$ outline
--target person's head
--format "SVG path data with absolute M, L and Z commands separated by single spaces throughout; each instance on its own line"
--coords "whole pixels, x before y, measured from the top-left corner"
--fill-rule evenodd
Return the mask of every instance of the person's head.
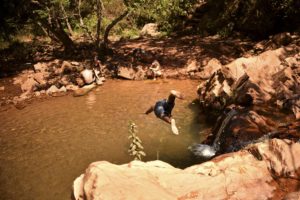
M 244 107 L 249 107 L 253 105 L 253 97 L 249 94 L 246 94 L 238 96 L 236 100 L 236 104 Z

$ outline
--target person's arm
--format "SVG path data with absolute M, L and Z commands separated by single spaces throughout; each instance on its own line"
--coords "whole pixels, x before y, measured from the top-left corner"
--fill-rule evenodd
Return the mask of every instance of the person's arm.
M 153 112 L 154 108 L 154 106 L 151 106 L 145 113 L 145 114 L 149 114 L 149 113 Z

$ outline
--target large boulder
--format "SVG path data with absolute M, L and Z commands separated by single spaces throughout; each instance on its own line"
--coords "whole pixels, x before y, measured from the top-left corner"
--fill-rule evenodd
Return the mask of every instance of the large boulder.
M 198 90 L 200 101 L 204 103 L 204 107 L 210 107 L 217 104 L 232 103 L 235 99 L 237 97 L 248 92 L 254 99 L 254 104 L 261 104 L 270 103 L 275 105 L 278 100 L 282 102 L 293 97 L 294 94 L 299 94 L 300 90 L 300 84 L 299 86 L 300 79 L 299 74 L 300 62 L 297 56 L 297 52 L 299 49 L 293 47 L 291 50 L 288 48 L 281 48 L 267 51 L 257 56 L 246 58 L 239 58 L 232 62 L 222 67 L 213 73 L 207 81 L 199 85 Z
M 182 170 L 171 166 L 161 161 L 153 161 L 147 162 L 135 161 L 122 165 L 116 165 L 105 161 L 95 162 L 90 165 L 84 174 L 77 178 L 74 182 L 73 189 L 73 193 L 76 200 L 124 199 L 128 199 L 132 200 L 159 199 L 171 200 L 176 199 L 240 199 L 248 200 L 261 199 L 281 199 L 287 197 L 295 196 L 298 187 L 300 175 L 300 160 L 296 159 L 300 152 L 300 144 L 285 140 L 274 139 L 272 140 L 250 145 L 244 150 L 234 153 L 223 155 L 205 163 L 192 166 Z
M 149 36 L 153 37 L 161 35 L 160 34 L 160 32 L 158 32 L 158 25 L 154 23 L 147 23 L 149 24 L 145 24 L 141 31 L 141 35 L 144 36 Z

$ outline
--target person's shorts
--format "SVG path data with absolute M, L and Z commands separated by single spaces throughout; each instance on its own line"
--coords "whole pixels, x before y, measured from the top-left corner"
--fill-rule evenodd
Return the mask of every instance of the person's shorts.
M 159 118 L 161 118 L 166 115 L 165 110 L 163 106 L 163 101 L 159 101 L 155 104 L 154 109 L 154 111 L 155 115 Z

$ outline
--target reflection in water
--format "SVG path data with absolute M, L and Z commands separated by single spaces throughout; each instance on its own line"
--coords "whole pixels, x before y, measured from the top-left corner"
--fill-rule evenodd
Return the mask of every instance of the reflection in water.
M 96 94 L 92 91 L 88 93 L 86 99 L 86 104 L 89 109 L 92 109 L 94 104 L 95 104 L 96 100 Z
M 132 158 L 127 152 L 130 142 L 128 138 L 128 123 L 133 120 L 138 126 L 138 135 L 142 140 L 146 156 L 145 161 L 159 159 L 167 162 L 177 167 L 186 167 L 194 163 L 187 148 L 193 143 L 199 143 L 202 136 L 198 132 L 207 126 L 197 117 L 199 108 L 191 103 L 197 96 L 196 92 L 197 82 L 193 81 L 180 81 L 170 80 L 166 82 L 158 81 L 109 81 L 86 96 L 79 97 L 65 96 L 29 105 L 23 110 L 13 109 L 0 113 L 0 193 L 1 199 L 18 200 L 30 200 L 35 199 L 40 200 L 65 200 L 70 199 L 71 186 L 75 178 L 84 172 L 88 165 L 92 162 L 104 160 L 118 164 L 128 163 Z M 177 101 L 172 114 L 176 121 L 180 134 L 175 136 L 171 131 L 169 124 L 157 119 L 153 113 L 149 115 L 142 114 L 156 101 L 167 97 L 171 88 L 185 93 L 186 101 Z

